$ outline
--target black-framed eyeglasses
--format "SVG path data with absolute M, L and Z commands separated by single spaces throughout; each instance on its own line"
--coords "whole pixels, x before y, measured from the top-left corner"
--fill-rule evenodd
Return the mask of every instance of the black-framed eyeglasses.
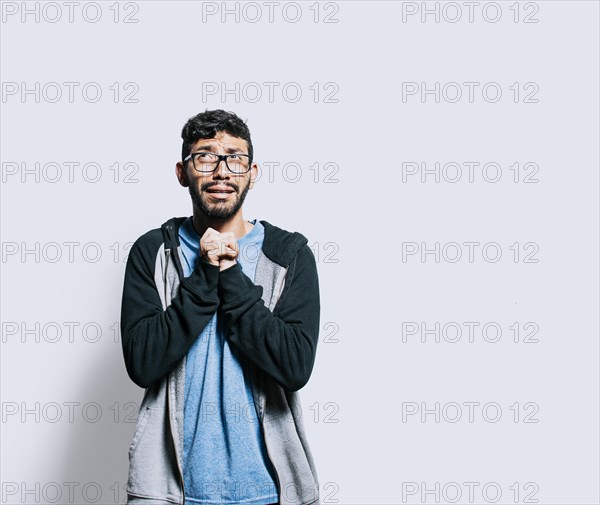
M 202 173 L 211 173 L 216 169 L 221 161 L 224 161 L 228 170 L 235 174 L 245 174 L 250 170 L 251 160 L 250 156 L 247 154 L 235 153 L 222 155 L 209 152 L 195 152 L 187 156 L 183 161 L 186 162 L 192 159 L 193 165 L 195 170 Z

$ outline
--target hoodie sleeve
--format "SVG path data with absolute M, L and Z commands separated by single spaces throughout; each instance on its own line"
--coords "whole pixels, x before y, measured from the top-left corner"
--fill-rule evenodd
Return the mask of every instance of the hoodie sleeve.
M 171 300 L 171 304 L 164 311 L 154 278 L 157 252 L 160 244 L 153 247 L 141 236 L 130 249 L 126 267 L 121 310 L 121 337 L 126 368 L 129 376 L 139 387 L 147 388 L 174 368 L 187 352 L 204 328 L 211 320 L 219 305 L 217 290 L 219 266 L 213 265 L 199 258 L 191 275 L 181 280 L 177 295 Z
M 288 269 L 285 283 L 290 285 L 284 292 L 275 311 L 271 312 L 262 299 L 263 288 L 254 284 L 243 272 L 239 263 L 220 272 L 218 283 L 218 291 L 221 304 L 219 311 L 224 320 L 228 340 L 257 366 L 268 374 L 283 388 L 289 391 L 296 391 L 302 388 L 308 381 L 313 369 L 319 333 L 320 303 L 319 296 L 318 275 L 314 255 L 306 243 Z

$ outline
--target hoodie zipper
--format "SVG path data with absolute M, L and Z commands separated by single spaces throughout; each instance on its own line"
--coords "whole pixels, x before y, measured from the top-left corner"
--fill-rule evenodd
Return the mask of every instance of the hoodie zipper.
M 173 255 L 173 247 L 175 243 L 173 236 L 173 223 L 168 223 L 166 227 L 169 240 L 170 259 L 175 262 L 176 269 L 180 278 L 184 276 L 178 260 L 177 251 L 177 249 Z M 266 442 L 265 445 L 265 449 L 272 469 L 275 476 L 278 498 L 278 502 L 281 502 L 281 484 L 277 470 L 270 456 Z M 185 489 L 183 471 L 179 463 L 179 459 L 177 456 L 177 465 L 183 500 L 182 505 L 185 505 Z M 273 314 L 278 307 L 281 296 L 286 287 L 285 278 L 284 277 L 276 305 L 274 308 Z M 261 425 L 263 424 L 264 418 L 264 407 L 263 405 L 261 416 Z M 171 437 L 176 448 L 174 435 L 171 430 Z M 264 439 L 264 427 L 261 426 Z
M 174 262 L 180 281 L 184 277 L 182 268 L 178 254 L 178 248 L 179 240 L 176 241 L 174 235 L 174 223 L 170 223 L 166 225 L 167 234 L 169 240 L 169 244 L 165 244 L 165 251 L 168 247 L 171 251 L 171 257 Z
M 276 468 L 272 461 L 270 456 L 268 447 L 265 441 L 264 443 L 266 452 L 268 460 L 275 475 L 276 484 L 278 497 L 277 498 L 278 503 L 282 502 L 281 501 L 281 485 L 278 473 Z M 264 442 L 264 438 L 265 440 L 264 431 L 264 406 L 262 406 L 261 413 L 261 419 L 260 417 L 261 425 L 261 433 Z
M 169 260 L 174 261 L 179 275 L 181 276 L 176 259 L 173 256 L 173 246 L 174 244 L 172 232 L 172 224 L 168 224 L 166 227 L 169 240 L 168 248 L 169 249 L 165 248 L 165 273 L 168 267 Z M 178 474 L 181 488 L 182 496 L 182 500 L 181 505 L 185 505 L 185 488 L 184 481 L 183 470 L 180 464 L 180 460 L 179 456 L 175 450 L 176 455 L 177 465 Z M 177 446 L 173 432 L 170 429 L 174 448 L 178 447 Z M 164 296 L 170 296 L 167 292 Z M 177 250 L 175 250 L 175 254 L 177 254 Z M 181 447 L 180 450 L 184 450 Z
M 270 456 L 267 444 L 265 443 L 265 447 L 269 461 L 274 472 L 277 485 L 278 497 L 278 503 L 281 503 L 281 484 L 278 473 L 276 467 L 273 463 Z M 275 315 L 278 308 L 284 291 L 286 287 L 285 279 L 287 276 L 287 269 L 281 285 L 279 288 L 279 292 L 277 296 L 277 300 L 273 309 L 272 313 Z M 261 419 L 263 438 L 264 440 L 264 412 L 265 408 L 263 404 L 261 415 Z
M 267 457 L 269 458 L 269 462 L 271 465 L 272 470 L 273 468 L 273 472 L 275 475 L 275 480 L 277 483 L 277 502 L 280 503 L 281 501 L 281 482 L 279 482 L 279 475 L 275 466 L 271 460 L 271 458 L 269 455 L 269 448 L 268 450 L 267 448 L 267 444 L 265 444 L 265 449 L 267 449 L 267 453 Z
M 270 457 L 268 453 L 268 448 L 267 451 L 267 455 L 272 468 L 275 475 L 275 478 L 277 486 L 277 492 L 278 496 L 277 500 L 279 504 L 281 501 L 281 486 L 278 474 L 274 464 L 272 462 Z M 266 443 L 265 446 L 266 448 Z
M 179 463 L 179 455 L 176 454 L 177 463 L 178 475 L 179 476 L 182 495 L 183 501 L 182 499 L 181 505 L 185 505 L 185 490 L 183 474 L 182 469 Z M 176 447 L 174 435 L 170 429 L 174 447 Z

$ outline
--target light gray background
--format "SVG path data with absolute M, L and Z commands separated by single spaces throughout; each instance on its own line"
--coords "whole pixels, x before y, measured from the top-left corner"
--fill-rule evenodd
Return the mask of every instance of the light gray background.
M 1 81 L 34 89 L 35 84 L 78 82 L 73 102 L 7 94 L 2 100 L 1 139 L 3 169 L 1 238 L 6 253 L 15 243 L 19 253 L 2 258 L 2 479 L 4 503 L 50 503 L 59 488 L 64 495 L 57 503 L 91 503 L 97 482 L 104 504 L 124 502 L 128 447 L 136 424 L 123 420 L 144 393 L 127 378 L 120 345 L 109 328 L 118 320 L 127 244 L 172 216 L 191 215 L 189 196 L 173 174 L 181 150 L 180 131 L 187 118 L 208 108 L 230 109 L 249 121 L 258 163 L 280 162 L 271 182 L 264 175 L 245 200 L 244 215 L 304 233 L 318 254 L 322 308 L 320 341 L 313 376 L 301 393 L 307 430 L 317 466 L 323 503 L 435 503 L 436 482 L 441 503 L 453 499 L 452 481 L 462 488 L 460 503 L 469 503 L 467 482 L 475 482 L 474 503 L 492 502 L 480 490 L 489 482 L 502 489 L 501 503 L 527 503 L 526 495 L 542 504 L 599 503 L 598 372 L 598 47 L 598 2 L 500 2 L 502 17 L 495 23 L 484 20 L 480 6 L 469 23 L 466 3 L 457 2 L 464 16 L 454 24 L 444 3 L 426 2 L 426 8 L 441 10 L 440 18 L 401 15 L 413 6 L 396 2 L 300 2 L 302 17 L 296 24 L 285 20 L 279 7 L 271 24 L 264 2 L 259 22 L 214 16 L 202 20 L 202 2 L 135 2 L 137 23 L 121 22 L 135 7 L 119 4 L 120 22 L 114 23 L 114 2 L 101 2 L 101 20 L 91 24 L 76 7 L 72 24 L 62 2 L 62 18 L 53 24 L 54 11 L 37 2 L 42 18 L 9 16 L 2 22 Z M 483 181 L 479 170 L 474 183 L 402 179 L 402 162 L 426 162 L 430 168 L 436 162 L 498 162 L 504 173 L 496 184 Z M 499 343 L 487 343 L 477 331 L 474 342 L 420 342 L 419 335 L 403 339 L 402 324 L 408 323 L 495 322 L 504 330 Z M 401 256 L 403 244 L 470 242 L 501 244 L 503 256 L 496 264 L 484 260 L 478 247 L 474 262 Z M 402 82 L 479 82 L 473 103 L 402 97 Z M 235 84 L 280 82 L 272 104 L 266 96 L 252 104 L 252 96 L 201 96 L 207 81 L 234 88 Z M 14 162 L 35 170 L 35 164 L 79 162 L 73 183 L 66 173 L 54 183 L 10 173 Z M 452 424 L 450 409 L 435 423 L 433 415 L 401 417 L 410 404 L 463 405 L 463 418 Z M 6 332 L 8 322 L 40 328 L 54 322 L 64 328 L 62 338 L 51 344 L 41 333 Z M 499 403 L 503 416 L 495 423 L 486 421 L 479 406 L 471 423 L 464 402 Z M 536 162 L 538 183 L 513 183 L 509 165 Z M 537 103 L 514 103 L 509 85 L 537 82 Z M 109 165 L 137 162 L 137 183 L 113 182 Z M 538 343 L 514 343 L 510 325 L 536 322 Z M 48 249 L 53 241 L 62 245 L 63 258 L 56 262 L 21 254 L 22 247 Z M 536 242 L 538 263 L 513 262 L 510 245 Z M 313 163 L 337 163 L 336 183 L 314 181 Z M 483 100 L 480 87 L 487 82 L 497 82 L 504 94 L 496 104 Z M 97 184 L 84 181 L 80 165 L 95 161 L 104 169 Z M 81 96 L 82 85 L 97 82 L 103 92 L 101 101 L 89 104 Z M 292 81 L 302 88 L 302 99 L 293 104 L 282 97 L 281 86 Z M 90 321 L 103 330 L 98 343 L 85 342 L 80 329 Z M 303 173 L 295 184 L 284 179 L 281 164 L 298 162 Z M 82 245 L 93 242 L 103 249 L 97 263 L 82 258 Z M 123 85 L 137 83 L 136 103 L 123 103 Z M 329 81 L 339 86 L 334 104 L 322 100 Z M 528 401 L 539 409 L 531 423 L 522 422 Z M 68 262 L 66 242 L 76 242 L 74 262 Z M 414 481 L 418 494 L 403 497 L 402 490 Z M 309 87 L 317 81 L 322 89 L 317 104 Z M 102 408 L 102 418 L 92 423 L 94 401 Z M 79 323 L 70 343 L 65 322 Z M 119 103 L 114 103 L 110 85 L 120 83 Z M 337 324 L 337 343 L 323 341 Z M 537 23 L 521 22 L 535 8 Z M 68 482 L 75 482 L 73 498 L 68 498 Z M 75 402 L 73 423 L 66 402 Z M 510 407 L 519 402 L 519 423 Z M 54 402 L 63 416 L 54 422 Z M 337 23 L 321 22 L 328 12 Z

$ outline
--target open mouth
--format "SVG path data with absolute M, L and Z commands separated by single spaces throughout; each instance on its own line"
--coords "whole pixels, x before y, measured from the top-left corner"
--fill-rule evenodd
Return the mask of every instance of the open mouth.
M 206 192 L 213 193 L 232 193 L 236 191 L 230 187 L 218 187 L 214 186 L 207 189 Z
M 226 188 L 217 188 L 213 187 L 206 190 L 206 192 L 210 194 L 213 198 L 220 199 L 226 199 L 233 193 L 236 191 L 228 187 Z

